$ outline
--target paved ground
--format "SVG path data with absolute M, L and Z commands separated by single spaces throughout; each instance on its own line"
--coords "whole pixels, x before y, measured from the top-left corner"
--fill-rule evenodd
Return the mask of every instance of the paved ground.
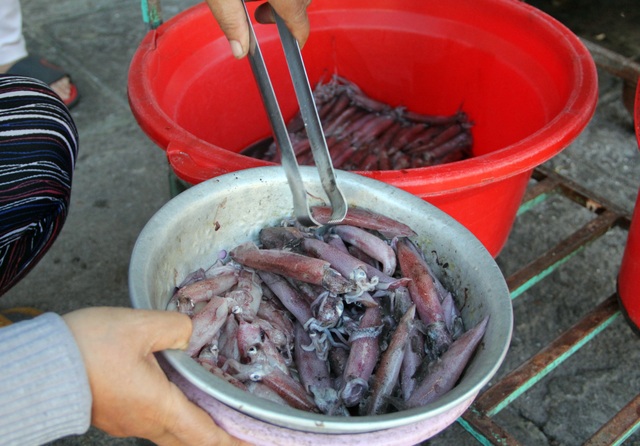
M 30 49 L 69 69 L 83 96 L 73 115 L 80 130 L 81 148 L 74 183 L 71 213 L 62 234 L 49 254 L 24 281 L 2 298 L 1 306 L 28 305 L 62 313 L 87 305 L 128 305 L 127 272 L 130 253 L 139 231 L 154 212 L 170 198 L 167 177 L 169 171 L 163 153 L 143 134 L 131 115 L 126 96 L 128 63 L 146 29 L 137 3 L 126 0 L 59 0 L 55 2 L 23 0 L 25 29 Z M 611 328 L 499 414 L 498 419 L 525 445 L 579 445 L 640 391 L 640 342 L 621 318 L 617 319 Z M 498 378 L 535 353 L 613 291 L 627 233 L 614 229 L 541 283 L 514 300 L 516 326 L 510 351 Z M 632 213 L 640 182 L 640 159 L 630 117 L 621 100 L 621 81 L 600 71 L 600 100 L 594 120 L 574 144 L 546 165 L 577 181 Z M 557 16 L 578 33 L 628 57 L 640 57 L 639 10 L 635 1 L 582 1 L 556 0 L 531 2 Z M 549 247 L 590 218 L 580 209 L 560 199 L 549 201 L 518 219 L 509 241 L 498 260 L 506 275 Z M 132 445 L 145 443 L 134 439 L 114 439 L 92 428 L 86 435 L 60 440 L 55 445 Z M 477 443 L 457 423 L 429 443 L 435 445 L 472 445 Z M 167 0 L 162 2 L 165 20 L 197 1 Z M 640 444 L 640 434 L 630 437 L 627 444 Z

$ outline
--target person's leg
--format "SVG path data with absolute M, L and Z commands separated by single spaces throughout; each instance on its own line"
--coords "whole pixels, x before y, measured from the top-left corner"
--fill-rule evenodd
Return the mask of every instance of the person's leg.
M 47 251 L 58 235 L 66 219 L 70 198 L 72 176 L 78 149 L 77 129 L 67 109 L 56 94 L 46 84 L 30 78 L 0 75 L 0 294 L 4 293 L 33 268 Z
M 68 107 L 76 103 L 77 92 L 72 84 L 69 76 L 65 74 L 59 67 L 55 67 L 48 62 L 36 57 L 29 57 L 22 29 L 22 17 L 20 0 L 0 0 L 0 73 L 10 72 L 17 75 L 23 75 L 46 81 Z

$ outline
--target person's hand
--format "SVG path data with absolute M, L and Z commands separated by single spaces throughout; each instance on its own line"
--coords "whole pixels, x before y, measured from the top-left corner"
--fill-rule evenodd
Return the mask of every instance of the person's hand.
M 206 0 L 215 18 L 229 41 L 233 55 L 239 59 L 245 56 L 249 49 L 249 31 L 246 17 L 241 0 Z M 312 0 L 269 0 L 258 7 L 255 12 L 255 18 L 257 22 L 266 24 L 275 22 L 271 6 L 284 21 L 301 48 L 303 47 L 309 35 L 310 28 L 306 10 Z
M 174 312 L 140 310 L 104 307 L 82 309 L 66 314 L 63 318 L 73 334 L 84 360 L 93 397 L 92 424 L 113 436 L 124 437 L 132 436 L 148 439 L 159 445 L 247 445 L 229 435 L 216 425 L 207 413 L 188 400 L 178 387 L 168 381 L 152 353 L 165 349 L 182 349 L 186 347 L 192 330 L 191 321 L 187 316 Z

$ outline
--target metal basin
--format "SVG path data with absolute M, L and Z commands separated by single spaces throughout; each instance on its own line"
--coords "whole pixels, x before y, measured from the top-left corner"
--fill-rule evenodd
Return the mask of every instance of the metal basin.
M 158 356 L 169 377 L 193 400 L 210 413 L 217 423 L 235 436 L 260 444 L 335 444 L 337 440 L 352 444 L 415 444 L 438 433 L 460 416 L 496 372 L 505 357 L 511 338 L 513 316 L 510 296 L 502 274 L 491 255 L 469 231 L 446 214 L 419 198 L 388 184 L 339 170 L 337 178 L 350 206 L 359 206 L 397 219 L 413 228 L 418 234 L 415 240 L 421 246 L 438 277 L 455 294 L 466 328 L 472 327 L 489 314 L 490 320 L 483 340 L 457 386 L 434 403 L 418 408 L 385 415 L 356 417 L 338 417 L 315 414 L 284 407 L 241 391 L 212 375 L 181 351 L 166 351 Z M 274 166 L 243 170 L 210 179 L 191 188 L 171 200 L 151 218 L 140 234 L 133 250 L 129 272 L 129 287 L 133 307 L 145 309 L 165 309 L 175 286 L 191 271 L 212 265 L 223 250 L 228 250 L 249 239 L 257 240 L 257 234 L 262 227 L 275 224 L 292 213 L 291 193 L 282 167 Z M 315 169 L 302 166 L 301 172 L 312 203 L 323 203 L 323 194 Z

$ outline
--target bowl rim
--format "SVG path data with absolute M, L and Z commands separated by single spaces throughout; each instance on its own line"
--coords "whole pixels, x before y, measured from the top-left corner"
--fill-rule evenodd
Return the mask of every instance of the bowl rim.
M 513 317 L 510 294 L 503 276 L 493 257 L 472 233 L 444 212 L 420 198 L 393 186 L 349 172 L 336 170 L 337 181 L 342 185 L 375 188 L 377 193 L 390 194 L 395 199 L 406 200 L 411 209 L 422 209 L 455 232 L 457 241 L 467 255 L 472 255 L 491 277 L 497 283 L 494 309 L 500 308 L 499 317 L 491 319 L 492 330 L 497 330 L 496 339 L 500 340 L 500 344 L 491 346 L 491 366 L 482 368 L 484 376 L 472 384 L 463 379 L 456 387 L 431 404 L 390 414 L 371 416 L 344 417 L 315 414 L 292 408 L 287 408 L 272 402 L 254 397 L 208 372 L 182 351 L 166 350 L 161 353 L 172 366 L 193 385 L 224 404 L 251 416 L 276 425 L 312 432 L 333 433 L 354 433 L 388 429 L 422 421 L 442 414 L 467 401 L 472 401 L 498 370 L 506 355 L 512 335 Z M 157 231 L 163 229 L 167 216 L 178 215 L 185 206 L 199 206 L 205 204 L 217 190 L 229 190 L 250 183 L 264 183 L 264 178 L 279 177 L 281 183 L 286 183 L 286 177 L 281 166 L 267 166 L 230 173 L 203 182 L 188 189 L 168 202 L 154 214 L 142 230 L 133 248 L 129 270 L 129 290 L 133 308 L 152 309 L 152 304 L 142 282 L 136 279 L 145 273 L 146 264 L 142 261 L 157 244 Z M 318 176 L 316 170 L 308 166 L 299 166 L 306 185 Z

